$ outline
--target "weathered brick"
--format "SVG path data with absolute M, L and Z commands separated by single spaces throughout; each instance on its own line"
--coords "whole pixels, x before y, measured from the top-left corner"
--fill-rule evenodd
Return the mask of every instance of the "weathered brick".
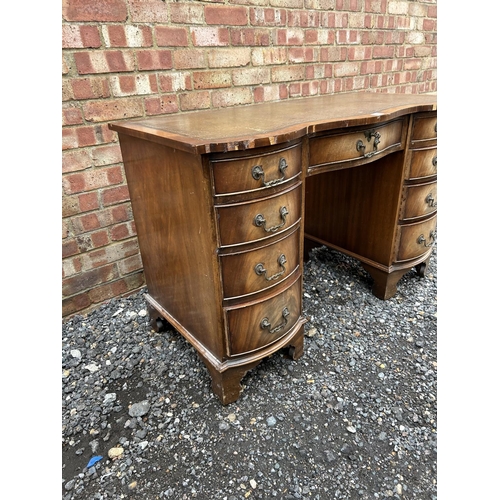
M 84 78 L 71 79 L 71 83 L 74 99 L 80 100 L 106 98 L 111 96 L 107 79 L 100 77 L 86 77 Z
M 173 94 L 171 95 L 164 95 L 147 98 L 145 102 L 146 115 L 150 116 L 152 115 L 177 113 L 179 109 L 177 101 L 177 96 Z
M 115 280 L 108 284 L 97 286 L 89 290 L 88 294 L 93 303 L 100 303 L 114 297 L 124 296 L 138 290 L 144 286 L 145 284 L 144 276 L 142 272 L 136 272 L 128 276 Z
M 304 42 L 304 31 L 298 27 L 293 29 L 278 29 L 276 33 L 276 43 L 279 45 L 302 45 Z
M 290 8 L 302 8 L 303 6 L 303 0 L 270 0 L 270 5 L 275 7 Z
M 287 66 L 281 66 L 275 67 L 271 69 L 271 78 L 272 82 L 294 81 L 299 80 L 303 80 L 305 75 L 305 67 L 301 65 L 291 65 Z
M 113 167 L 105 167 L 97 169 L 91 169 L 81 172 L 67 175 L 63 177 L 63 182 L 64 192 L 68 194 L 73 194 L 85 191 L 90 191 L 123 182 L 123 178 L 120 165 Z
M 315 11 L 305 10 L 291 10 L 287 12 L 287 26 L 292 27 L 302 27 L 304 28 L 319 27 L 319 12 Z
M 334 75 L 336 77 L 340 77 L 351 76 L 359 74 L 359 63 L 355 62 L 344 62 L 338 63 L 333 65 Z
M 92 288 L 99 284 L 105 283 L 117 278 L 118 278 L 118 272 L 116 264 L 109 264 L 95 269 L 91 269 L 80 274 L 67 279 L 63 279 L 62 284 L 62 292 L 63 296 L 68 297 Z
M 138 51 L 137 54 L 138 69 L 142 71 L 162 69 L 169 69 L 173 67 L 172 62 L 172 52 L 169 50 L 146 50 L 144 51 Z
M 192 89 L 191 77 L 191 73 L 187 71 L 182 72 L 175 72 L 163 73 L 159 75 L 160 88 L 162 92 L 177 92 Z
M 210 99 L 210 93 L 207 91 L 201 91 L 197 92 L 192 92 L 181 94 L 179 96 L 180 107 L 182 111 L 186 111 L 195 110 L 205 109 L 209 108 L 211 104 Z
M 179 49 L 181 50 L 176 50 L 173 54 L 174 67 L 177 69 L 186 69 L 205 68 L 207 64 L 205 55 L 205 51 L 200 49 Z
M 350 61 L 367 60 L 372 59 L 372 47 L 367 47 L 362 46 L 358 47 L 348 47 L 348 58 Z
M 99 30 L 97 26 L 79 25 L 62 25 L 62 48 L 97 48 L 101 46 Z
M 312 81 L 310 82 L 306 82 L 301 84 L 301 95 L 303 96 L 307 96 L 318 95 L 319 91 L 319 83 L 316 81 Z
M 266 85 L 255 88 L 254 93 L 254 98 L 255 102 L 263 102 L 279 100 L 288 97 L 286 87 L 282 85 Z
M 78 245 L 75 239 L 70 239 L 72 240 L 64 241 L 62 244 L 62 258 L 66 258 L 79 253 L 79 250 Z
M 215 49 L 209 50 L 207 55 L 208 65 L 211 68 L 217 68 L 232 67 L 245 66 L 249 65 L 251 57 L 251 52 L 249 48 L 229 48 L 227 49 Z
M 62 168 L 63 173 L 67 173 L 87 169 L 93 165 L 92 159 L 90 151 L 86 150 L 80 150 L 76 151 L 67 152 L 63 153 Z
M 193 72 L 193 84 L 194 88 L 198 90 L 203 89 L 211 89 L 231 86 L 231 73 L 224 71 L 205 71 L 201 72 Z
M 75 128 L 64 128 L 62 131 L 62 149 L 64 150 L 73 149 L 78 147 L 78 139 L 76 135 L 76 131 Z
M 171 23 L 194 25 L 198 24 L 200 25 L 204 23 L 204 7 L 201 3 L 187 2 L 176 3 L 178 2 L 170 4 Z
M 186 28 L 182 27 L 173 27 L 159 26 L 155 28 L 156 39 L 158 46 L 188 46 L 189 42 L 188 32 Z
M 250 23 L 255 26 L 285 26 L 287 21 L 287 11 L 284 9 L 264 8 L 258 7 L 256 8 L 251 8 L 249 13 L 250 15 Z
M 124 259 L 118 262 L 118 268 L 121 275 L 125 275 L 133 273 L 142 270 L 143 265 L 140 253 Z M 142 281 L 140 285 L 142 287 Z
M 270 33 L 267 29 L 245 28 L 240 28 L 236 29 L 230 29 L 230 41 L 233 46 L 266 46 L 270 45 L 271 37 Z
M 107 25 L 102 27 L 102 32 L 104 41 L 106 47 L 151 47 L 153 44 L 152 30 L 149 26 L 127 25 Z
M 291 47 L 293 48 L 288 49 L 288 58 L 290 62 L 294 63 L 315 62 L 315 52 L 313 48 L 296 47 Z
M 71 125 L 75 125 L 83 123 L 83 118 L 82 114 L 81 109 L 74 106 L 67 106 L 63 107 L 62 114 L 62 122 L 63 126 Z
M 169 6 L 170 2 L 167 2 L 155 0 L 128 0 L 130 15 L 130 19 L 132 23 L 168 23 L 169 19 Z
M 127 239 L 135 235 L 132 228 L 132 224 L 129 222 L 125 222 L 127 223 L 118 224 L 112 227 L 109 232 L 109 235 L 112 241 L 117 241 Z
M 89 193 L 84 193 L 77 196 L 78 202 L 79 211 L 82 213 L 92 210 L 95 210 L 99 208 L 99 197 L 97 192 L 91 192 Z
M 204 12 L 206 25 L 225 25 L 242 26 L 248 24 L 248 11 L 246 7 L 240 6 L 231 6 L 207 5 Z
M 374 59 L 383 58 L 392 58 L 394 55 L 394 47 L 392 46 L 375 46 L 373 49 L 373 57 Z
M 194 45 L 199 46 L 225 46 L 229 45 L 229 31 L 227 28 L 215 27 L 210 26 L 208 27 L 192 27 L 190 30 L 191 34 L 191 38 Z
M 137 95 L 145 95 L 158 92 L 157 81 L 155 75 L 147 74 L 137 74 L 133 75 L 126 75 L 110 76 L 110 84 L 114 97 L 121 97 Z
M 109 144 L 93 148 L 92 153 L 93 164 L 96 166 L 102 166 L 111 165 L 122 162 L 121 150 L 120 150 L 119 144 Z
M 386 12 L 387 4 L 387 0 L 365 0 L 365 12 L 378 13 L 384 13 Z
M 103 206 L 108 206 L 130 200 L 129 189 L 128 191 L 128 186 L 124 185 L 122 186 L 105 189 L 102 192 L 101 197 Z
M 64 298 L 62 302 L 62 317 L 69 319 L 73 315 L 79 313 L 87 308 L 91 305 L 91 301 L 87 293 L 82 293 L 72 297 Z
M 122 99 L 107 100 L 91 101 L 83 103 L 83 110 L 85 119 L 92 122 L 96 122 L 109 121 L 127 118 L 139 117 L 143 115 L 142 101 L 138 98 L 120 98 Z
M 279 64 L 284 64 L 287 62 L 288 58 L 286 49 L 282 47 L 271 47 L 267 48 L 257 48 L 252 51 L 252 64 L 255 66 L 263 66 Z
M 123 51 L 97 51 L 95 52 L 78 52 L 74 54 L 77 70 L 79 74 L 88 74 L 132 71 L 134 68 L 134 60 L 131 52 Z
M 359 31 L 355 30 L 339 30 L 336 34 L 336 42 L 339 44 L 359 44 L 361 40 L 361 35 Z
M 234 106 L 248 104 L 252 103 L 252 93 L 250 87 L 240 87 L 238 88 L 232 88 L 222 91 L 214 91 L 212 94 L 212 102 L 213 106 L 217 108 Z
M 103 22 L 116 22 L 125 21 L 127 17 L 127 4 L 126 0 L 101 0 L 97 2 L 94 0 L 63 0 L 62 5 L 62 12 L 63 18 L 67 21 L 80 21 Z
M 113 242 L 108 246 L 93 250 L 81 255 L 82 263 L 82 273 L 93 269 L 97 269 L 125 258 L 135 255 L 139 252 L 138 242 L 136 238 L 132 238 L 121 242 Z
M 232 76 L 233 84 L 237 86 L 247 85 L 248 86 L 255 85 L 259 85 L 263 84 L 270 83 L 270 69 L 261 67 L 259 68 L 247 68 L 233 71 Z
M 105 246 L 109 244 L 110 243 L 110 239 L 107 230 L 100 230 L 93 232 L 90 236 L 92 242 L 92 246 L 93 248 L 97 248 Z

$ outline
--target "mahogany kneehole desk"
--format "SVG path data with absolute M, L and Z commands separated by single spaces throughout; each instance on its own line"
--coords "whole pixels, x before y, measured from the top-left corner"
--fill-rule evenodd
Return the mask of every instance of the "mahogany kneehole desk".
M 286 347 L 295 360 L 303 353 L 302 273 L 304 256 L 315 246 L 323 245 L 357 258 L 374 280 L 373 293 L 383 300 L 394 296 L 399 279 L 414 266 L 423 277 L 436 235 L 437 201 L 437 103 L 435 95 L 357 93 L 323 96 L 111 123 L 109 127 L 118 133 L 148 290 L 147 299 L 153 328 L 166 320 L 192 344 L 210 372 L 213 390 L 224 405 L 237 400 L 242 389 L 240 381 L 262 359 Z

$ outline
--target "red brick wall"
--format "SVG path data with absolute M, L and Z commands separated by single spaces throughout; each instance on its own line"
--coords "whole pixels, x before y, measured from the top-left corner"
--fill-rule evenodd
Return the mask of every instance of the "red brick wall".
M 144 285 L 141 261 L 117 137 L 106 125 L 115 120 L 316 95 L 370 89 L 394 93 L 420 93 L 437 91 L 437 0 L 226 0 L 214 1 L 130 0 L 63 0 L 62 14 L 63 84 L 62 98 L 63 192 L 62 211 L 63 317 L 85 313 L 106 300 L 133 292 Z

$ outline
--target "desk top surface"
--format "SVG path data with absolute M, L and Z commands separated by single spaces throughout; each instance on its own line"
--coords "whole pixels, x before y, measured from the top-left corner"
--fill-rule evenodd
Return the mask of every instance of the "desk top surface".
M 326 95 L 226 108 L 221 108 L 169 115 L 164 115 L 134 120 L 110 123 L 109 128 L 122 134 L 134 136 L 198 154 L 242 150 L 282 143 L 305 135 L 327 130 L 379 123 L 410 113 L 437 110 L 437 96 L 428 94 L 421 95 L 359 92 L 343 94 Z

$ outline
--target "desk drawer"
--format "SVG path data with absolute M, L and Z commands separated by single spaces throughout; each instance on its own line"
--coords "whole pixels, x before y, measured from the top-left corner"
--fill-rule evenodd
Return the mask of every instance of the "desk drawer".
M 366 158 L 381 154 L 386 151 L 401 149 L 403 124 L 403 120 L 397 120 L 381 126 L 368 127 L 364 129 L 347 133 L 312 138 L 310 141 L 310 167 L 318 166 L 324 164 L 330 164 L 339 163 Z
M 216 207 L 219 224 L 220 246 L 231 246 L 265 239 L 281 233 L 291 227 L 300 220 L 301 208 L 301 182 L 296 187 L 273 196 L 244 203 L 221 205 Z
M 433 112 L 434 113 L 423 113 L 414 115 L 413 128 L 412 127 L 411 139 L 412 143 L 415 142 L 429 140 L 433 139 L 437 139 L 437 113 Z
M 421 149 L 409 150 L 409 156 L 410 166 L 409 179 L 414 179 L 432 176 L 437 174 L 437 148 L 428 148 L 426 149 Z
M 403 196 L 405 200 L 403 219 L 410 219 L 420 217 L 431 213 L 437 210 L 437 182 L 409 186 L 405 186 Z
M 400 226 L 401 235 L 397 261 L 403 261 L 413 259 L 418 257 L 428 252 L 434 243 L 436 236 L 437 215 L 428 220 L 420 223 Z
M 301 276 L 288 289 L 266 300 L 252 303 L 238 308 L 226 310 L 229 335 L 230 350 L 232 355 L 247 353 L 272 343 L 284 336 L 296 323 L 300 316 L 301 308 Z
M 224 294 L 224 298 L 235 298 L 258 292 L 272 287 L 287 279 L 299 266 L 300 242 L 299 238 L 300 232 L 298 228 L 292 234 L 278 241 L 255 250 L 242 252 L 235 254 L 228 254 L 220 256 Z
M 233 194 L 256 191 L 285 183 L 297 177 L 301 171 L 301 143 L 270 152 L 268 148 L 250 156 L 227 158 L 216 158 L 212 159 L 215 195 Z

